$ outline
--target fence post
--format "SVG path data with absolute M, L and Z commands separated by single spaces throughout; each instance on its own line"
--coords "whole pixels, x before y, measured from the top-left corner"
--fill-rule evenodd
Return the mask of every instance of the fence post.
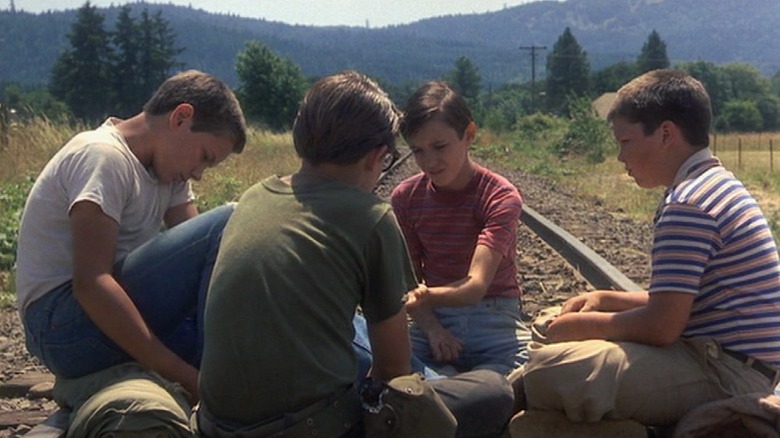
M 737 168 L 740 172 L 742 169 L 742 139 L 740 136 L 738 139 L 738 163 Z
M 712 146 L 714 156 L 715 155 L 717 155 L 717 133 L 714 133 L 713 136 L 713 141 Z
M 8 134 L 8 110 L 7 105 L 0 101 L 0 150 L 8 146 L 9 141 Z

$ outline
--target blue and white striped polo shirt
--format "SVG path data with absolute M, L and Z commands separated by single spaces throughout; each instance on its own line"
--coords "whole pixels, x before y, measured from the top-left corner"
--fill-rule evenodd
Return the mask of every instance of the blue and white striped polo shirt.
M 740 181 L 733 176 L 707 148 L 688 159 L 681 168 L 674 183 L 667 192 L 657 215 L 652 256 L 652 274 L 649 292 L 684 292 L 696 294 L 689 320 L 683 332 L 683 337 L 706 336 L 718 340 L 724 348 L 744 353 L 780 368 L 780 264 L 776 245 L 766 220 L 757 203 Z

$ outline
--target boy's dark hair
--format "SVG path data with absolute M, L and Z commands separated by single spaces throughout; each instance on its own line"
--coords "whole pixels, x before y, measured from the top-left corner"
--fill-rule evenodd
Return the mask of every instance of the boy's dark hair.
M 469 124 L 473 122 L 473 117 L 464 98 L 454 91 L 447 83 L 440 81 L 430 81 L 418 88 L 408 100 L 404 108 L 404 117 L 401 123 L 401 132 L 404 138 L 408 139 L 419 131 L 424 124 L 433 119 L 438 118 L 454 129 L 458 136 L 462 138 Z
M 676 124 L 689 144 L 702 148 L 709 146 L 709 133 L 712 120 L 712 112 L 710 98 L 704 86 L 696 79 L 684 72 L 672 70 L 654 70 L 641 75 L 627 83 L 618 90 L 618 95 L 607 116 L 608 122 L 619 117 L 633 123 L 642 123 L 644 135 L 650 135 L 665 121 L 671 121 Z
M 315 82 L 305 95 L 301 104 L 293 126 L 293 138 L 295 149 L 299 157 L 313 164 L 329 163 L 340 164 L 352 164 L 358 161 L 374 148 L 385 145 L 394 150 L 399 127 L 400 113 L 386 93 L 381 89 L 377 83 L 362 73 L 349 70 L 325 77 Z
M 196 70 L 188 70 L 177 74 L 169 78 L 158 88 L 154 94 L 145 104 L 143 108 L 144 113 L 154 116 L 163 115 L 173 110 L 182 103 L 187 103 L 193 106 L 194 112 L 192 127 L 192 132 L 205 132 L 233 139 L 233 153 L 240 153 L 244 148 L 246 141 L 246 124 L 240 104 L 232 91 L 225 83 L 213 76 Z

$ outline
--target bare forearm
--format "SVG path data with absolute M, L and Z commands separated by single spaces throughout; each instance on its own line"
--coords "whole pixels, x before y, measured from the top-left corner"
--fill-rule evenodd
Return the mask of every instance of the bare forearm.
M 110 275 L 100 276 L 95 282 L 74 282 L 75 297 L 98 328 L 103 332 L 126 352 L 145 367 L 158 373 L 167 379 L 181 383 L 188 391 L 193 392 L 197 381 L 197 370 L 177 356 L 160 341 L 148 327 L 135 306 L 121 287 Z
M 546 335 L 549 342 L 563 342 L 596 339 L 633 342 L 651 345 L 665 345 L 679 338 L 682 328 L 670 321 L 666 324 L 661 316 L 646 307 L 640 307 L 621 312 L 586 312 L 568 313 L 555 318 L 547 328 Z
M 469 278 L 465 278 L 456 282 L 443 286 L 428 288 L 428 294 L 424 299 L 423 303 L 431 308 L 448 307 L 466 307 L 474 305 L 480 302 L 484 297 L 487 290 L 487 286 Z
M 599 309 L 606 312 L 620 312 L 643 306 L 647 304 L 648 296 L 647 292 L 633 292 L 611 291 L 598 291 L 602 296 L 603 309 Z

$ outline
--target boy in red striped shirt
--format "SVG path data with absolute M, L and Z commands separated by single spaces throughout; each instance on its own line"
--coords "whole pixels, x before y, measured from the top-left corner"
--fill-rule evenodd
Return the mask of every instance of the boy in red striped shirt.
M 475 369 L 489 369 L 506 374 L 524 362 L 526 344 L 530 336 L 520 319 L 520 294 L 515 259 L 517 226 L 522 206 L 521 196 L 517 188 L 505 178 L 474 162 L 468 153 L 476 134 L 476 125 L 464 99 L 443 82 L 433 81 L 424 85 L 413 94 L 405 106 L 401 130 L 422 172 L 402 182 L 393 192 L 391 201 L 408 245 L 413 265 L 424 284 L 409 294 L 407 309 L 413 319 L 411 331 L 414 354 L 430 367 L 445 375 Z

